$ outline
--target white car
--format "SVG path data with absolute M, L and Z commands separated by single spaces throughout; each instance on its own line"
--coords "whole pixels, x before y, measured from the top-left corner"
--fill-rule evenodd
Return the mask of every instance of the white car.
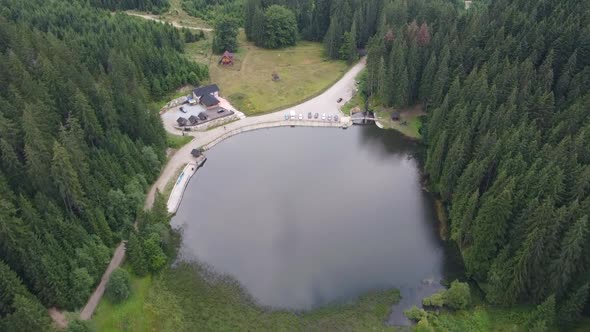
M 299 120 L 303 120 L 303 114 L 300 113 L 299 116 Z
M 331 121 L 332 119 L 332 115 L 330 115 L 332 114 L 328 115 L 328 120 Z
M 323 113 L 321 119 L 324 120 L 326 119 L 326 115 L 327 114 Z
M 285 116 L 285 120 L 289 120 L 289 113 L 286 113 Z

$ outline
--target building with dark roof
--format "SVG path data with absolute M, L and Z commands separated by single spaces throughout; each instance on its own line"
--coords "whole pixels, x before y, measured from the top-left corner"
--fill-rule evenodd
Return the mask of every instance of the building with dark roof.
M 191 153 L 193 156 L 193 157 L 197 158 L 197 157 L 201 156 L 202 153 L 201 152 L 199 149 L 193 149 L 191 152 Z
M 181 126 L 186 126 L 188 124 L 188 120 L 187 119 L 183 117 L 179 117 L 177 120 L 178 125 Z
M 189 121 L 191 125 L 195 125 L 197 124 L 199 119 L 198 118 L 197 116 L 193 115 L 192 115 L 188 118 L 188 122 Z
M 394 121 L 399 121 L 400 119 L 400 112 L 396 111 L 394 111 L 391 115 L 391 119 Z
M 205 95 L 212 95 L 216 97 L 217 96 L 219 92 L 219 88 L 216 84 L 212 84 L 212 85 L 203 86 L 195 89 L 193 91 L 193 97 L 199 101 L 201 97 Z
M 209 94 L 204 94 L 200 99 L 200 103 L 206 107 L 209 108 L 215 107 L 219 105 L 220 101 L 213 95 Z

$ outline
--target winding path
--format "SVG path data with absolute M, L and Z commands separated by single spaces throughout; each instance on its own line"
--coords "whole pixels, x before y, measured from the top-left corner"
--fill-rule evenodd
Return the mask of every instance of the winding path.
M 209 149 L 225 139 L 243 132 L 265 128 L 285 126 L 332 127 L 340 128 L 340 124 L 334 122 L 309 120 L 285 121 L 284 115 L 292 110 L 305 116 L 309 112 L 327 113 L 336 114 L 344 103 L 351 99 L 355 82 L 355 78 L 365 65 L 365 58 L 354 66 L 338 81 L 323 93 L 296 106 L 280 111 L 259 116 L 249 117 L 203 132 L 186 132 L 195 138 L 172 155 L 156 181 L 150 189 L 146 198 L 145 209 L 149 209 L 153 204 L 156 191 L 163 191 L 168 182 L 175 176 L 177 170 L 194 159 L 190 153 L 191 149 L 203 147 Z M 81 320 L 87 320 L 91 318 L 104 292 L 105 287 L 113 270 L 123 262 L 125 255 L 125 245 L 122 241 L 115 251 L 112 259 L 99 284 L 80 314 Z M 170 122 L 165 122 L 164 126 L 169 133 L 180 134 L 179 130 L 175 129 Z M 341 102 L 337 104 L 337 98 L 342 98 Z

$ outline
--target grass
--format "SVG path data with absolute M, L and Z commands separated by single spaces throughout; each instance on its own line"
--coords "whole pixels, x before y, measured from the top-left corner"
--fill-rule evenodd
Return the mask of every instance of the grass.
M 180 136 L 171 134 L 167 132 L 166 134 L 166 138 L 167 146 L 170 148 L 174 149 L 178 149 L 190 142 L 193 138 L 193 136 Z
M 422 125 L 421 116 L 425 114 L 419 105 L 402 109 L 397 109 L 381 107 L 376 107 L 375 110 L 376 115 L 379 119 L 379 122 L 383 125 L 385 129 L 394 129 L 400 132 L 406 136 L 413 139 L 421 139 L 420 129 Z M 400 121 L 395 121 L 391 120 L 391 115 L 393 111 L 400 111 Z
M 435 331 L 447 331 L 451 332 L 456 331 L 490 332 L 519 331 L 523 331 L 523 326 L 532 308 L 528 307 L 499 308 L 483 305 L 479 305 L 471 309 L 454 312 L 442 312 L 438 314 L 432 313 L 428 313 L 428 321 Z
M 329 60 L 324 56 L 322 44 L 302 41 L 296 46 L 278 50 L 270 50 L 259 48 L 246 41 L 242 31 L 239 36 L 240 44 L 239 49 L 235 56 L 237 62 L 232 66 L 222 66 L 217 64 L 218 56 L 211 56 L 209 67 L 211 82 L 216 83 L 220 86 L 221 94 L 228 99 L 239 110 L 248 115 L 267 113 L 294 105 L 313 97 L 324 91 L 340 78 L 347 71 L 348 67 L 345 62 Z M 273 71 L 279 75 L 280 81 L 276 82 L 272 80 Z
M 93 319 L 94 326 L 100 331 L 267 331 L 342 331 L 392 331 L 395 329 L 384 326 L 391 305 L 399 300 L 399 292 L 395 290 L 372 293 L 365 295 L 353 303 L 329 306 L 306 313 L 296 313 L 284 311 L 270 311 L 256 306 L 237 284 L 229 278 L 220 276 L 212 276 L 197 265 L 182 264 L 176 267 L 167 269 L 151 279 L 133 279 L 133 293 L 130 299 L 121 304 L 114 305 L 103 299 Z M 207 280 L 202 276 L 207 274 Z
M 201 64 L 209 65 L 212 57 L 212 52 L 211 48 L 212 40 L 211 34 L 206 34 L 206 39 L 202 39 L 196 42 L 190 43 L 185 43 L 185 53 L 193 60 Z
M 97 331 L 146 331 L 150 330 L 148 323 L 150 321 L 146 316 L 150 314 L 149 308 L 145 306 L 148 296 L 152 292 L 151 288 L 153 281 L 152 276 L 142 278 L 132 277 L 132 292 L 130 297 L 125 301 L 119 304 L 112 303 L 104 296 L 99 305 L 91 322 L 93 328 Z

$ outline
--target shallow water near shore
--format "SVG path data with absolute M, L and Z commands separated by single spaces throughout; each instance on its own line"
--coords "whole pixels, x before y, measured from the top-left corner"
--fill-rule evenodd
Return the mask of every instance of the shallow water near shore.
M 217 272 L 234 277 L 260 305 L 277 309 L 308 310 L 333 303 L 350 301 L 367 292 L 395 288 L 400 290 L 403 299 L 392 310 L 388 323 L 394 325 L 410 324 L 401 311 L 420 304 L 421 298 L 437 291 L 446 272 L 447 251 L 438 237 L 437 225 L 432 198 L 421 189 L 420 166 L 415 156 L 419 148 L 417 143 L 404 139 L 400 134 L 367 126 L 347 129 L 278 128 L 245 133 L 222 142 L 207 153 L 208 161 L 190 181 L 172 225 L 182 230 L 182 242 L 179 254 L 179 260 L 202 262 Z

